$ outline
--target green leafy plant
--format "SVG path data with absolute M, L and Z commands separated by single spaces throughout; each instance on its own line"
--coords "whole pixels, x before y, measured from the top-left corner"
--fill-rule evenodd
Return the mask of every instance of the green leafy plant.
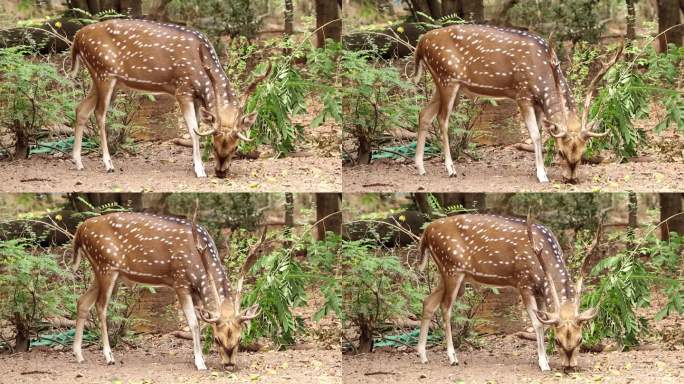
M 680 274 L 682 237 L 676 234 L 672 242 L 658 240 L 651 231 L 635 249 L 625 249 L 601 260 L 591 271 L 591 276 L 597 278 L 597 284 L 583 294 L 582 301 L 586 307 L 599 307 L 598 315 L 584 331 L 583 336 L 588 345 L 596 345 L 606 338 L 612 339 L 625 348 L 631 348 L 639 344 L 641 337 L 649 332 L 648 319 L 638 314 L 637 309 L 650 306 L 651 290 L 654 286 L 660 287 L 667 297 L 668 301 L 654 317 L 658 320 L 675 313 L 684 313 L 684 284 Z M 630 234 L 618 233 L 611 240 L 629 244 L 634 241 Z M 641 261 L 644 256 L 650 259 L 650 262 Z
M 260 257 L 251 270 L 256 279 L 249 289 L 245 292 L 242 304 L 243 309 L 258 303 L 262 313 L 257 318 L 253 319 L 248 329 L 243 335 L 244 340 L 249 342 L 265 336 L 278 345 L 292 345 L 295 341 L 295 337 L 304 330 L 304 319 L 293 312 L 294 308 L 305 306 L 307 301 L 306 284 L 309 277 L 300 263 L 294 259 L 291 250 L 287 248 L 277 248 Z
M 15 329 L 15 351 L 27 351 L 30 338 L 40 330 L 46 318 L 65 314 L 67 310 L 64 306 L 64 301 L 71 301 L 72 295 L 68 285 L 63 283 L 68 274 L 60 266 L 54 255 L 33 252 L 31 248 L 34 244 L 32 239 L 14 239 L 0 242 L 0 301 L 0 318 L 8 321 Z
M 8 130 L 15 136 L 14 157 L 28 157 L 29 146 L 36 143 L 41 134 L 40 130 L 48 125 L 73 120 L 73 113 L 75 105 L 75 92 L 68 79 L 61 75 L 54 66 L 40 58 L 31 59 L 29 48 L 16 47 L 0 49 L 0 127 Z

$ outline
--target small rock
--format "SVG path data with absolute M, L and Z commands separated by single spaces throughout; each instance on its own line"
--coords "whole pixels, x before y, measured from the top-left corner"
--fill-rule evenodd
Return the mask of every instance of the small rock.
M 423 379 L 427 378 L 427 375 L 426 374 L 422 374 L 418 377 L 421 379 Z
M 77 373 L 75 376 L 76 378 L 80 378 L 85 376 L 81 373 Z

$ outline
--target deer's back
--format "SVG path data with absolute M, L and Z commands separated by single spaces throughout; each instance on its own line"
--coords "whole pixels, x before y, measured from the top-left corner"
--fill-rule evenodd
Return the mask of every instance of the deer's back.
M 183 219 L 136 213 L 112 213 L 85 220 L 78 228 L 75 241 L 79 242 L 77 248 L 83 251 L 97 272 L 104 272 L 115 269 L 138 276 L 163 276 L 174 270 L 182 269 L 195 263 L 193 239 L 191 223 Z M 200 237 L 207 237 L 206 232 L 202 229 Z
M 78 31 L 73 42 L 82 59 L 90 70 L 101 77 L 114 76 L 130 81 L 145 80 L 149 82 L 162 84 L 173 81 L 194 79 L 198 73 L 204 73 L 202 58 L 208 56 L 212 60 L 218 61 L 213 49 L 204 35 L 198 32 L 181 26 L 138 20 L 110 20 L 87 26 Z
M 528 90 L 535 84 L 539 87 L 552 86 L 554 82 L 550 64 L 553 54 L 547 43 L 541 37 L 525 31 L 481 25 L 455 25 L 430 31 L 424 34 L 419 41 L 417 49 L 433 75 L 434 81 L 443 86 L 456 80 L 477 94 L 502 96 L 502 91 L 508 91 L 507 97 L 516 97 L 516 92 Z
M 453 275 L 464 273 L 469 277 L 481 283 L 499 286 L 511 286 L 537 288 L 544 280 L 543 270 L 531 247 L 527 232 L 527 226 L 524 219 L 490 215 L 466 214 L 447 217 L 433 222 L 425 229 L 423 241 L 426 241 L 435 262 L 444 274 Z M 543 248 L 542 256 L 548 258 L 545 264 L 563 264 L 560 248 L 552 232 L 542 225 L 535 224 L 532 229 L 536 249 Z

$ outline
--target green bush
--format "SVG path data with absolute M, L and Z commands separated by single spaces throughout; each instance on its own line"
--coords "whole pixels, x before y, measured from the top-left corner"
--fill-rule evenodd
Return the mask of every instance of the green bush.
M 33 245 L 31 239 L 14 239 L 0 242 L 0 301 L 0 318 L 8 321 L 15 329 L 15 349 L 19 351 L 27 351 L 30 338 L 42 328 L 44 320 L 49 317 L 64 315 L 68 312 L 64 306 L 66 302 L 76 302 L 69 285 L 63 283 L 68 274 L 58 263 L 55 256 L 45 253 L 35 253 L 30 250 Z
M 73 121 L 76 95 L 69 80 L 59 73 L 56 67 L 41 58 L 31 56 L 28 49 L 20 47 L 0 49 L 0 129 L 8 129 L 15 137 L 15 145 L 14 156 L 23 158 L 28 156 L 29 146 L 37 142 L 41 128 L 51 124 Z

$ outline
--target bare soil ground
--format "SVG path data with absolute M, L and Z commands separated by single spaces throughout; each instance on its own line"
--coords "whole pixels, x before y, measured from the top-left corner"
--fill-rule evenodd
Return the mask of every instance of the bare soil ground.
M 131 133 L 136 142 L 133 151 L 121 151 L 112 158 L 116 171 L 109 174 L 105 173 L 99 149 L 82 157 L 85 170 L 77 171 L 68 154 L 35 155 L 28 159 L 0 160 L 0 180 L 4 180 L 0 190 L 6 192 L 71 192 L 76 191 L 99 192 L 181 192 L 185 191 L 216 192 L 329 192 L 341 190 L 341 163 L 339 153 L 340 126 L 333 122 L 327 122 L 313 129 L 307 126 L 321 108 L 314 99 L 309 104 L 307 114 L 294 117 L 293 121 L 304 126 L 304 137 L 297 144 L 294 152 L 283 158 L 277 158 L 268 146 L 259 146 L 259 159 L 234 159 L 227 179 L 219 179 L 214 176 L 214 164 L 212 159 L 203 162 L 208 178 L 197 178 L 193 172 L 191 148 L 174 144 L 173 140 L 188 135 L 173 97 L 163 95 L 153 102 L 141 97 L 136 102 L 140 102 L 139 113 L 134 122 L 137 129 Z
M 485 339 L 486 349 L 458 352 L 460 366 L 449 366 L 444 347 L 440 346 L 428 350 L 428 364 L 422 365 L 414 351 L 381 350 L 367 355 L 343 356 L 343 373 L 346 383 L 460 383 L 554 383 L 558 382 L 587 383 L 603 382 L 608 383 L 680 383 L 684 381 L 684 352 L 655 349 L 646 351 L 612 352 L 596 354 L 582 353 L 579 359 L 579 369 L 567 375 L 563 374 L 557 356 L 550 356 L 551 373 L 542 373 L 537 366 L 535 342 L 520 339 L 514 336 L 490 336 Z
M 580 180 L 578 184 L 566 184 L 561 181 L 562 169 L 555 165 L 546 168 L 551 183 L 541 184 L 536 180 L 533 154 L 518 150 L 510 146 L 504 147 L 487 146 L 479 150 L 480 160 L 464 159 L 455 162 L 457 176 L 448 179 L 442 157 L 435 157 L 425 161 L 426 175 L 418 176 L 412 161 L 407 160 L 401 161 L 386 160 L 376 161 L 369 165 L 349 166 L 343 167 L 343 187 L 346 192 L 395 192 L 399 191 L 462 192 L 543 192 L 608 191 L 613 192 L 629 190 L 637 192 L 672 191 L 684 189 L 684 162 L 661 162 L 657 161 L 621 163 L 583 164 L 580 168 Z
M 29 353 L 9 355 L 0 355 L 0 383 L 15 383 L 27 381 L 31 383 L 146 383 L 204 383 L 219 382 L 242 383 L 341 383 L 341 355 L 338 349 L 325 350 L 315 349 L 256 352 L 241 352 L 238 358 L 239 370 L 235 372 L 229 372 L 221 369 L 220 358 L 216 352 L 204 355 L 209 370 L 201 372 L 195 369 L 193 362 L 191 341 L 178 339 L 168 336 L 146 338 L 142 348 L 115 349 L 114 353 L 117 363 L 108 367 L 99 347 L 93 346 L 84 350 L 85 363 L 80 364 L 76 363 L 70 351 L 57 351 L 49 349 L 35 349 Z
M 326 192 L 341 190 L 341 168 L 339 159 L 332 157 L 302 156 L 278 159 L 234 160 L 229 175 L 226 179 L 219 179 L 213 176 L 213 162 L 204 162 L 208 178 L 196 178 L 192 168 L 191 149 L 166 142 L 141 145 L 140 155 L 113 156 L 116 172 L 106 174 L 99 154 L 94 153 L 83 157 L 84 170 L 78 172 L 70 160 L 39 156 L 24 160 L 0 161 L 0 177 L 3 181 L 2 190 L 6 192 L 72 192 L 77 191 L 100 192 L 176 192 L 191 191 L 214 192 Z

